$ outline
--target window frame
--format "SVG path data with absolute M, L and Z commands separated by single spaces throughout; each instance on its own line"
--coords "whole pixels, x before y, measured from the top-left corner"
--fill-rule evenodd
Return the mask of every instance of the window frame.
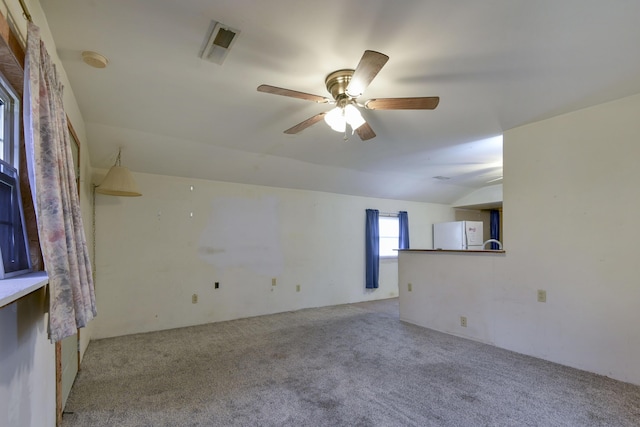
M 20 108 L 20 99 L 10 83 L 2 73 L 0 73 L 0 107 L 3 111 L 2 116 L 2 148 L 0 151 L 0 158 L 20 172 L 19 163 Z
M 6 194 L 10 210 L 4 212 L 7 216 L 5 225 L 8 225 L 8 234 L 3 234 L 3 236 L 14 243 L 6 245 L 4 250 L 0 246 L 0 280 L 18 276 L 32 271 L 32 267 L 30 249 L 20 187 L 20 166 L 19 162 L 20 154 L 20 136 L 21 112 L 20 99 L 7 78 L 0 71 L 0 107 L 2 111 L 0 120 L 2 143 L 0 149 L 1 163 L 0 178 L 4 189 L 9 189 L 9 193 Z M 20 262 L 12 266 L 14 258 Z

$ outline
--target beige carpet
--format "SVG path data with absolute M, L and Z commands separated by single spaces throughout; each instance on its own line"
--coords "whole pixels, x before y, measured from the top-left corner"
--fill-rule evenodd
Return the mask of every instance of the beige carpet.
M 404 323 L 399 321 L 397 299 L 319 308 L 179 329 L 100 340 L 91 343 L 65 409 L 63 426 L 494 426 L 640 426 L 640 387 Z

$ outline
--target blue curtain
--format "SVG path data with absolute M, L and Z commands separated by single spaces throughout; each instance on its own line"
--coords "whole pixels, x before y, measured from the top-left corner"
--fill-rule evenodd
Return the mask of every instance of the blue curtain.
M 365 284 L 367 289 L 374 289 L 378 288 L 379 267 L 379 226 L 378 222 L 379 214 L 379 210 L 367 209 L 366 214 L 365 244 L 366 248 L 366 280 Z
M 500 236 L 499 234 L 500 224 L 500 214 L 498 210 L 490 210 L 490 238 L 493 239 L 499 240 Z M 492 242 L 490 249 L 495 250 L 500 249 L 497 243 Z
M 399 223 L 399 244 L 398 249 L 410 249 L 409 240 L 408 212 L 404 211 L 400 211 L 398 215 Z

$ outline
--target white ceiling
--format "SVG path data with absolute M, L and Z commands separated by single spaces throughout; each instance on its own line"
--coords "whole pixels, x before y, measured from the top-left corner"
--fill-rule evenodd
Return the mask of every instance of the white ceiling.
M 57 48 L 85 121 L 92 166 L 105 169 L 113 164 L 119 146 L 123 148 L 123 163 L 132 171 L 406 200 L 450 203 L 502 176 L 502 131 L 527 123 L 640 92 L 640 56 L 638 52 L 640 4 L 637 0 L 496 0 L 488 1 L 466 0 L 338 0 L 312 1 L 290 0 L 41 0 Z M 440 96 L 440 105 L 434 111 L 367 111 L 363 113 L 378 137 L 364 143 L 355 135 L 347 140 L 321 122 L 294 136 L 282 131 L 331 106 L 256 92 L 256 87 L 263 83 L 328 97 L 324 84 L 325 75 L 337 69 L 355 68 L 365 49 L 380 51 L 391 58 L 359 100 L 379 97 Z M 242 31 L 222 66 L 203 61 L 198 54 L 212 19 Z M 96 50 L 110 59 L 106 69 L 93 69 L 81 61 L 82 50 Z

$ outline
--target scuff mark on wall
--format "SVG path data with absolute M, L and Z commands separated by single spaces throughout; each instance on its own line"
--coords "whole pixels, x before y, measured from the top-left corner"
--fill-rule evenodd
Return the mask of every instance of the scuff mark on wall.
M 212 211 L 208 222 L 199 239 L 198 255 L 205 261 L 220 269 L 240 268 L 249 270 L 257 274 L 273 277 L 281 276 L 284 266 L 284 262 L 280 239 L 280 229 L 278 213 L 278 200 L 274 197 L 250 198 L 228 197 L 217 197 L 212 202 Z

